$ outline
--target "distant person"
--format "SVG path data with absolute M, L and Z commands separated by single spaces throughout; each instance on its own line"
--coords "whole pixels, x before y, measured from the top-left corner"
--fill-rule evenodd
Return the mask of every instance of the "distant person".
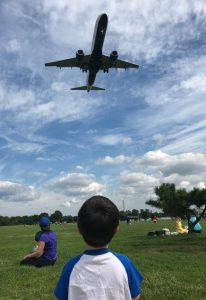
M 176 220 L 175 225 L 176 229 L 176 233 L 177 232 L 182 234 L 183 233 L 188 233 L 188 229 L 184 228 L 183 229 L 182 221 L 180 217 L 177 217 Z
M 156 215 L 152 214 L 151 219 L 154 223 L 158 223 L 157 222 L 159 219 Z
M 52 265 L 56 262 L 57 254 L 57 241 L 56 234 L 50 228 L 50 222 L 48 218 L 46 217 L 41 217 L 39 221 L 39 224 L 41 228 L 41 232 L 38 232 L 35 237 L 35 240 L 38 242 L 37 247 L 35 247 L 34 251 L 26 255 L 20 263 L 22 265 L 32 265 L 36 267 L 40 267 Z
M 108 245 L 119 228 L 119 211 L 112 201 L 102 196 L 94 196 L 86 201 L 79 210 L 78 217 L 78 228 L 87 246 L 84 252 L 68 261 L 64 267 L 61 275 L 55 289 L 54 294 L 58 300 L 89 300 L 93 299 L 110 300 L 127 300 L 131 299 L 138 300 L 140 299 L 141 284 L 143 277 L 136 267 L 128 257 L 122 254 L 115 253 L 108 249 Z
M 188 219 L 188 224 L 189 232 L 192 233 L 201 233 L 202 231 L 202 227 L 200 223 L 199 224 L 200 218 L 198 218 L 195 211 L 194 210 L 192 211 L 191 212 Z
M 126 220 L 127 221 L 127 225 L 131 225 L 131 221 L 129 217 L 127 217 Z

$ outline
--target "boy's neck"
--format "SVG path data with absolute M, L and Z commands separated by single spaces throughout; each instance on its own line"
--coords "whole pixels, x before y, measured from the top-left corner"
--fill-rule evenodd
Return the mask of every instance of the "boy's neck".
M 90 250 L 97 250 L 105 248 L 108 248 L 108 245 L 103 246 L 99 247 L 94 247 L 87 244 L 86 246 L 87 248 L 85 249 Z

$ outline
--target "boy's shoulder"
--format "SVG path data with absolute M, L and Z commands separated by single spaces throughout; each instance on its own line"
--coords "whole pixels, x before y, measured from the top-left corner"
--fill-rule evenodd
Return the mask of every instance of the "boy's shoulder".
M 129 283 L 132 278 L 136 278 L 138 282 L 142 282 L 144 278 L 137 268 L 134 264 L 126 255 L 114 252 L 112 252 L 114 256 L 116 256 L 119 261 L 121 262 L 125 269 L 128 277 Z
M 120 253 L 115 252 L 111 252 L 123 265 L 125 268 L 126 269 L 131 268 L 129 267 L 134 266 L 133 262 L 125 255 Z
M 66 270 L 64 271 L 72 270 L 76 263 L 78 263 L 78 262 L 83 254 L 84 253 L 80 254 L 69 259 L 69 260 L 64 266 L 63 271 Z
M 107 250 L 103 249 L 104 250 L 96 251 L 95 252 L 97 253 L 91 253 L 95 251 L 92 250 L 91 252 L 87 250 L 82 253 L 71 258 L 68 261 L 64 266 L 63 268 L 63 272 L 67 272 L 65 273 L 71 272 L 74 267 L 80 260 L 82 256 L 90 254 L 88 255 L 90 256 L 99 256 L 100 252 L 99 254 L 100 251 L 103 252 L 100 254 L 105 254 L 109 253 L 115 256 L 124 266 L 127 265 L 129 266 L 131 263 L 130 259 L 126 256 L 126 255 L 114 252 L 113 252 L 108 249 Z
M 127 263 L 132 263 L 131 259 L 126 255 L 121 253 L 111 251 L 112 254 L 122 262 Z

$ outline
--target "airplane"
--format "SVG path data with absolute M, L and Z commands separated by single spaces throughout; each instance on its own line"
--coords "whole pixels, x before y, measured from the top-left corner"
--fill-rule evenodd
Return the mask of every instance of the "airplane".
M 54 66 L 61 68 L 66 67 L 75 67 L 79 68 L 84 72 L 88 72 L 87 81 L 87 85 L 73 88 L 70 90 L 87 90 L 88 93 L 91 90 L 105 90 L 105 89 L 93 85 L 97 74 L 99 70 L 103 70 L 104 73 L 108 73 L 110 68 L 118 68 L 122 69 L 135 68 L 139 68 L 139 65 L 131 63 L 118 59 L 118 52 L 113 50 L 109 56 L 103 55 L 102 52 L 103 45 L 108 23 L 108 18 L 107 14 L 103 13 L 97 18 L 94 31 L 91 51 L 91 55 L 85 55 L 81 49 L 76 52 L 76 57 L 68 59 L 46 63 L 45 67 Z

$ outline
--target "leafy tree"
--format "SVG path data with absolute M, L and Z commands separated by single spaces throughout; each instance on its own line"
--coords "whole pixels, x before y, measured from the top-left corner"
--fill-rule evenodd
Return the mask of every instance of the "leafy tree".
M 205 204 L 206 204 L 206 189 L 202 189 L 202 190 L 195 188 L 192 191 L 188 192 L 184 189 L 176 189 L 175 184 L 168 183 L 164 183 L 159 186 L 155 187 L 154 191 L 157 197 L 157 200 L 154 200 L 150 199 L 145 203 L 149 205 L 160 209 L 167 215 L 184 217 L 187 210 L 191 205 L 197 205 L 195 206 L 200 207 Z
M 32 216 L 33 220 L 34 225 L 35 224 L 38 223 L 39 219 L 39 215 L 36 214 Z
M 193 188 L 193 190 L 189 193 L 190 203 L 195 205 L 199 208 L 206 204 L 206 189 L 203 189 Z
M 67 222 L 68 223 L 73 223 L 74 222 L 73 218 L 74 217 L 70 215 L 68 216 L 63 216 L 63 221 Z
M 143 219 L 148 219 L 150 217 L 150 213 L 148 209 L 143 210 L 145 209 L 140 209 L 140 218 Z
M 157 200 L 150 200 L 146 201 L 146 204 L 163 210 L 166 213 L 171 213 L 172 210 L 175 202 L 175 186 L 174 184 L 164 183 L 163 184 L 154 188 L 154 191 L 157 197 Z
M 125 210 L 126 216 L 132 216 L 132 212 L 130 210 L 126 210 L 126 212 Z
M 56 222 L 62 222 L 63 216 L 61 212 L 62 211 L 57 210 L 52 214 L 51 214 L 50 218 L 51 222 L 55 223 Z
M 1 226 L 5 226 L 9 225 L 10 219 L 9 217 L 5 216 L 0 216 L 0 224 Z
M 23 224 L 28 225 L 32 225 L 33 224 L 33 220 L 32 216 L 23 216 L 22 218 Z
M 125 221 L 127 216 L 126 212 L 124 211 L 120 211 L 119 214 L 120 221 Z
M 139 211 L 136 209 L 132 209 L 132 216 L 137 216 L 138 218 L 139 214 Z

